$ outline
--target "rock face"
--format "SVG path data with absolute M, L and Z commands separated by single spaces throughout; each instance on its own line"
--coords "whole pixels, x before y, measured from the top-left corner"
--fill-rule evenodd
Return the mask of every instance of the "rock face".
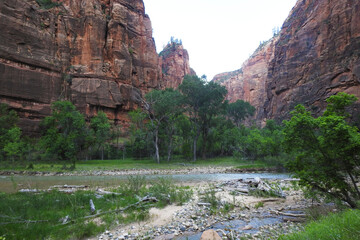
M 325 99 L 339 92 L 352 93 L 360 99 L 360 2 L 355 0 L 340 0 L 336 1 L 320 0 L 299 0 L 283 25 L 279 37 L 266 45 L 262 50 L 255 54 L 255 61 L 251 58 L 242 66 L 244 76 L 246 69 L 260 74 L 249 74 L 250 78 L 246 78 L 240 74 L 236 74 L 231 78 L 227 78 L 221 83 L 230 88 L 228 98 L 232 100 L 241 99 L 247 100 L 257 108 L 257 114 L 256 119 L 260 122 L 270 118 L 281 120 L 289 117 L 289 112 L 298 104 L 304 104 L 315 113 L 320 114 L 324 109 L 326 105 Z M 358 102 L 354 108 L 355 115 L 360 113 L 360 106 Z M 256 97 L 249 97 L 253 93 L 257 92 Z M 254 80 L 258 85 L 252 88 L 247 86 L 254 86 Z
M 186 49 L 184 49 L 182 43 L 170 42 L 163 50 L 160 54 L 161 60 L 161 65 L 163 77 L 163 88 L 177 88 L 181 84 L 183 79 L 185 75 L 196 75 L 195 71 L 190 68 L 189 59 L 189 55 Z
M 249 102 L 252 105 L 256 107 L 256 111 L 255 115 L 258 123 L 262 124 L 262 120 L 265 118 L 265 114 L 263 106 L 264 102 L 267 100 L 266 95 L 266 84 L 268 73 L 268 66 L 274 57 L 274 52 L 275 44 L 279 37 L 275 37 L 267 42 L 263 43 L 247 61 L 243 64 L 241 69 L 232 72 L 219 74 L 214 77 L 213 81 L 215 81 L 226 87 L 228 91 L 227 98 L 230 102 L 234 102 L 239 99 Z
M 118 122 L 127 123 L 127 111 L 134 109 L 137 105 L 141 96 L 150 90 L 162 88 L 163 75 L 161 69 L 161 61 L 156 51 L 150 19 L 145 13 L 143 0 L 59 0 L 57 6 L 47 9 L 32 0 L 15 1 L 11 0 L 0 0 L 0 101 L 9 104 L 11 108 L 17 110 L 20 116 L 20 126 L 28 133 L 36 132 L 38 124 L 43 117 L 50 114 L 50 106 L 52 102 L 61 99 L 67 99 L 72 101 L 82 113 L 89 117 L 93 116 L 99 109 L 107 113 L 108 117 Z M 182 49 L 184 60 L 179 67 L 177 62 L 170 64 L 171 60 L 162 57 L 163 63 L 171 65 L 170 69 L 182 70 L 186 75 L 189 71 L 187 51 Z M 177 60 L 182 58 L 173 56 Z

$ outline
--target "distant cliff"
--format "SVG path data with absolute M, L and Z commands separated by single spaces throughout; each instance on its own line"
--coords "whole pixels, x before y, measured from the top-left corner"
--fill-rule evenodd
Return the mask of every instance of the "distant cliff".
M 105 111 L 108 116 L 116 122 L 127 123 L 127 111 L 135 108 L 141 96 L 152 89 L 162 89 L 163 85 L 170 86 L 167 79 L 163 84 L 162 64 L 169 61 L 165 58 L 160 58 L 156 52 L 150 19 L 145 13 L 143 0 L 69 0 L 55 1 L 49 5 L 39 5 L 36 1 L 30 0 L 15 1 L 11 0 L 0 0 L 0 101 L 8 104 L 20 114 L 20 126 L 28 133 L 33 133 L 37 131 L 38 124 L 44 116 L 49 115 L 51 102 L 61 99 L 71 100 L 81 112 L 85 113 L 87 117 L 92 117 L 99 109 Z M 170 68 L 180 69 L 185 66 L 183 72 L 187 73 L 189 67 L 182 64 L 179 68 L 176 64 Z
M 181 42 L 172 41 L 167 44 L 160 54 L 161 60 L 161 64 L 163 84 L 163 88 L 177 88 L 181 84 L 183 79 L 185 75 L 196 75 L 195 71 L 190 68 L 189 59 L 189 55 L 186 49 L 184 49 Z
M 242 65 L 242 71 L 237 73 L 228 73 L 228 77 L 215 76 L 215 80 L 220 81 L 229 89 L 228 100 L 245 99 L 257 108 L 256 120 L 263 123 L 265 119 L 274 118 L 280 120 L 287 118 L 291 110 L 298 104 L 304 104 L 317 113 L 321 113 L 325 107 L 325 99 L 341 91 L 354 94 L 360 99 L 360 2 L 356 0 L 299 0 L 284 23 L 279 36 L 271 40 Z M 357 116 L 360 111 L 360 105 L 358 102 L 353 109 Z

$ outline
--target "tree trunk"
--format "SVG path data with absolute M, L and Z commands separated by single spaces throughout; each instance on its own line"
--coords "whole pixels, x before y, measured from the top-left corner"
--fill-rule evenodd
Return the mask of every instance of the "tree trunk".
M 350 171 L 347 171 L 350 177 L 354 187 L 359 199 L 360 199 L 360 193 L 355 180 L 353 176 Z
M 172 136 L 169 140 L 168 153 L 167 161 L 169 162 L 171 158 L 172 148 L 172 140 L 173 142 Z
M 168 140 L 169 144 L 168 145 L 168 154 L 167 161 L 169 162 L 171 158 L 172 149 L 172 145 L 173 139 L 174 128 L 172 127 L 169 133 Z
M 159 151 L 158 142 L 158 129 L 156 129 L 155 132 L 154 147 L 155 145 L 155 157 L 158 164 L 160 163 Z

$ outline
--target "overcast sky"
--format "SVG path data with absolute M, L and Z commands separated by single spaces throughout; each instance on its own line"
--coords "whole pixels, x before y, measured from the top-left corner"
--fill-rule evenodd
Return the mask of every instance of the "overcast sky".
M 288 15 L 293 6 L 295 6 L 296 0 L 144 0 L 146 13 L 149 15 L 152 23 L 153 31 L 158 53 L 160 52 L 170 39 L 171 36 L 182 40 L 184 48 L 188 50 L 190 58 L 190 65 L 196 72 L 198 76 L 205 74 L 210 81 L 215 74 L 239 69 L 244 61 L 251 55 L 258 46 L 261 41 L 267 40 L 272 37 L 274 28 L 280 27 Z

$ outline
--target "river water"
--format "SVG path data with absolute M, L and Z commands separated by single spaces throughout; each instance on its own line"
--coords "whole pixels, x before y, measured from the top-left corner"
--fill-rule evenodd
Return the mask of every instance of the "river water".
M 90 188 L 99 187 L 105 187 L 120 186 L 126 183 L 129 175 L 119 175 L 117 176 L 0 176 L 0 192 L 4 192 L 9 193 L 18 191 L 20 189 L 47 189 L 52 186 L 57 185 L 85 185 Z M 175 183 L 187 183 L 208 182 L 223 181 L 239 179 L 259 177 L 265 179 L 286 179 L 290 177 L 289 174 L 269 173 L 241 173 L 237 174 L 231 173 L 220 173 L 216 174 L 184 174 L 162 175 L 143 175 L 149 180 L 161 177 L 167 177 L 172 178 Z

